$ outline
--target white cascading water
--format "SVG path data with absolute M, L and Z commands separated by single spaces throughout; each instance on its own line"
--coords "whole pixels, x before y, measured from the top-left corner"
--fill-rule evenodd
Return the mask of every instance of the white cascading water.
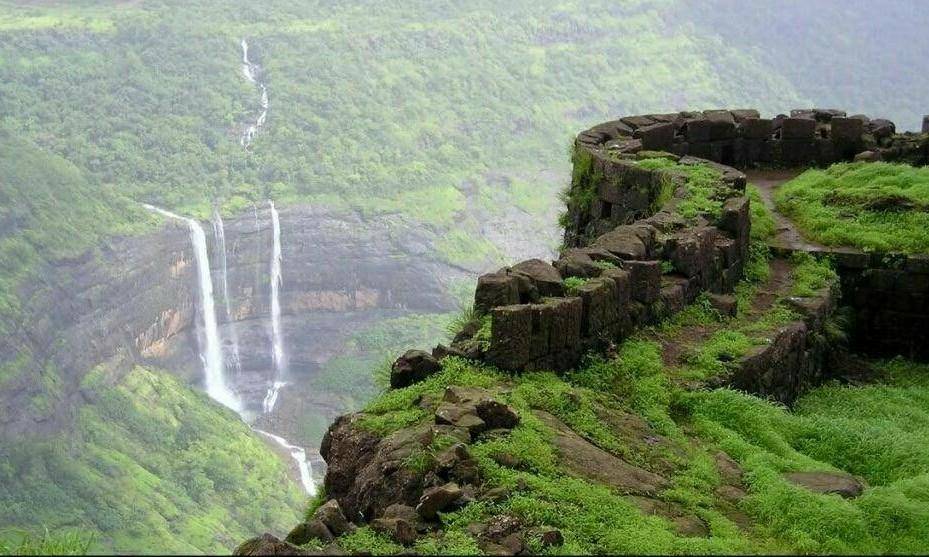
M 271 314 L 272 346 L 272 356 L 277 380 L 282 380 L 286 370 L 286 359 L 281 322 L 280 290 L 283 284 L 282 275 L 282 264 L 281 229 L 279 215 L 274 205 L 273 201 L 269 201 L 272 224 L 273 243 L 270 274 L 271 288 L 270 302 Z
M 205 233 L 199 222 L 147 204 L 145 208 L 167 217 L 185 222 L 189 229 L 197 269 L 201 304 L 201 314 L 204 338 L 200 351 L 200 356 L 204 367 L 206 392 L 210 398 L 237 412 L 241 412 L 241 405 L 236 395 L 226 383 L 220 336 L 215 311 L 215 303 Z
M 224 301 L 226 321 L 229 334 L 231 346 L 230 360 L 233 367 L 237 372 L 241 372 L 241 361 L 240 356 L 238 334 L 235 320 L 233 318 L 228 285 L 228 271 L 224 224 L 219 209 L 215 207 L 212 221 L 217 250 L 220 261 L 220 284 Z
M 289 452 L 291 456 L 298 464 L 301 482 L 306 492 L 311 496 L 315 496 L 317 491 L 312 476 L 310 466 L 307 460 L 305 450 L 300 447 L 292 445 L 283 438 L 265 431 L 253 427 L 253 430 L 264 435 Z
M 282 284 L 282 257 L 279 216 L 273 202 L 269 201 L 272 219 L 273 239 L 273 249 L 271 265 L 271 318 L 272 356 L 275 378 L 270 384 L 262 403 L 263 414 L 269 414 L 273 412 L 281 390 L 287 383 L 282 380 L 286 369 L 286 358 L 284 350 L 283 335 L 280 319 L 281 310 L 279 296 Z M 260 104 L 262 109 L 254 123 L 247 126 L 240 139 L 240 143 L 247 151 L 259 129 L 266 124 L 269 106 L 269 96 L 266 84 L 257 78 L 260 74 L 258 66 L 250 61 L 248 56 L 249 44 L 243 37 L 240 42 L 242 53 L 242 72 L 247 81 L 258 86 L 261 93 Z M 297 464 L 300 472 L 301 483 L 308 494 L 315 495 L 316 488 L 312 478 L 310 466 L 304 449 L 290 444 L 283 438 L 265 431 L 253 428 L 266 436 L 288 451 Z M 258 218 L 257 206 L 255 206 L 256 232 L 260 232 L 260 224 Z
M 240 144 L 248 150 L 254 137 L 260 128 L 264 125 L 267 118 L 269 103 L 268 91 L 266 85 L 262 82 L 258 80 L 259 70 L 258 65 L 251 62 L 248 56 L 248 44 L 245 39 L 241 39 L 242 57 L 242 72 L 245 78 L 251 83 L 257 85 L 261 92 L 260 101 L 262 109 L 254 123 L 247 126 L 240 139 Z

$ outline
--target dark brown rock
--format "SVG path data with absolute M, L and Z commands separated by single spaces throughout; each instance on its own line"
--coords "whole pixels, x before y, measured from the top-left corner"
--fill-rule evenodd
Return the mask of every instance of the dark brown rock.
M 497 272 L 483 275 L 479 277 L 475 293 L 474 308 L 481 313 L 488 313 L 492 308 L 519 303 L 519 287 L 517 278 L 508 274 Z
M 659 261 L 626 261 L 625 266 L 630 273 L 631 290 L 633 299 L 645 304 L 649 304 L 657 300 L 659 296 L 661 279 L 661 267 Z
M 402 518 L 395 517 L 387 518 L 382 517 L 371 521 L 371 528 L 377 532 L 386 535 L 396 542 L 402 545 L 410 545 L 414 543 L 419 535 L 414 523 Z
M 602 269 L 594 263 L 594 260 L 582 249 L 569 249 L 556 261 L 552 264 L 563 278 L 573 277 L 587 278 L 597 276 L 601 273 Z
M 523 275 L 531 281 L 538 291 L 541 296 L 546 297 L 564 296 L 564 290 L 561 275 L 555 267 L 548 263 L 539 259 L 531 259 L 518 263 L 511 268 L 512 273 Z
M 781 133 L 782 139 L 787 140 L 813 139 L 816 127 L 816 121 L 811 119 L 790 117 L 784 120 L 782 124 Z
M 855 155 L 854 160 L 856 162 L 877 162 L 882 160 L 882 154 L 878 151 L 872 150 L 868 150 L 862 152 Z
M 462 405 L 451 403 L 441 403 L 435 413 L 435 422 L 438 424 L 446 424 L 465 429 L 474 435 L 486 429 L 486 424 L 477 414 L 474 405 Z
M 848 474 L 837 472 L 795 472 L 784 474 L 787 480 L 817 493 L 828 494 L 837 494 L 844 498 L 854 498 L 860 496 L 865 487 L 859 480 Z
M 519 417 L 515 409 L 508 405 L 492 400 L 484 400 L 477 403 L 476 408 L 477 414 L 486 424 L 487 428 L 492 429 L 511 429 L 517 426 L 519 422 Z
M 261 536 L 251 539 L 243 543 L 234 550 L 233 555 L 246 556 L 281 555 L 311 555 L 311 553 L 300 548 L 290 543 L 281 540 L 270 534 L 266 533 Z
M 354 530 L 354 526 L 346 518 L 337 500 L 331 499 L 314 511 L 313 517 L 321 522 L 337 537 Z
M 462 496 L 462 490 L 456 483 L 447 483 L 447 484 L 425 490 L 416 508 L 416 512 L 423 518 L 427 520 L 431 520 L 435 518 L 437 513 L 445 509 Z
M 409 350 L 397 359 L 391 366 L 390 378 L 390 384 L 391 388 L 403 388 L 423 380 L 441 370 L 441 366 L 436 358 L 426 352 L 419 350 Z
M 734 296 L 730 295 L 718 294 L 709 293 L 707 296 L 710 306 L 723 316 L 729 317 L 733 317 L 737 314 L 738 306 L 737 302 Z
M 297 545 L 303 545 L 313 540 L 319 540 L 320 542 L 327 543 L 331 542 L 335 537 L 334 535 L 322 521 L 314 518 L 314 519 L 300 524 L 291 531 L 285 539 L 285 542 Z
M 562 532 L 556 528 L 542 527 L 532 529 L 532 535 L 538 539 L 542 547 L 558 547 L 564 544 L 564 538 Z
M 605 250 L 622 259 L 627 260 L 632 259 L 639 260 L 648 258 L 651 242 L 654 237 L 654 230 L 636 225 L 624 225 L 617 228 L 599 237 L 593 242 L 592 247 Z
M 652 151 L 665 151 L 671 148 L 674 140 L 675 126 L 671 123 L 658 123 L 647 126 L 635 130 L 635 137 L 641 140 L 642 144 L 642 149 Z

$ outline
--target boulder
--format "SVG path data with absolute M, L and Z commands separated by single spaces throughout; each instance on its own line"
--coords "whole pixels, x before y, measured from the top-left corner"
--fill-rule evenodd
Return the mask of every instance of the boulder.
M 313 517 L 321 522 L 337 537 L 350 532 L 356 528 L 347 520 L 337 500 L 331 499 L 321 506 L 314 512 Z
M 325 543 L 331 542 L 336 537 L 321 520 L 315 518 L 311 520 L 300 524 L 291 531 L 285 539 L 285 542 L 297 545 L 303 545 L 313 540 L 318 540 Z
M 311 555 L 311 553 L 300 548 L 290 543 L 281 540 L 270 534 L 266 533 L 261 536 L 249 540 L 243 543 L 234 550 L 233 555 L 246 556 L 285 555 Z
M 673 123 L 659 123 L 642 127 L 636 130 L 634 137 L 641 139 L 642 150 L 657 151 L 665 151 L 671 148 L 674 141 L 675 127 Z
M 480 419 L 484 421 L 488 429 L 511 429 L 517 426 L 519 422 L 519 418 L 518 414 L 514 408 L 510 406 L 491 399 L 478 402 L 476 406 L 476 412 Z
M 483 275 L 479 277 L 475 293 L 474 306 L 477 312 L 486 313 L 495 307 L 519 303 L 519 285 L 516 277 L 502 272 L 496 272 Z
M 880 140 L 891 136 L 896 132 L 894 123 L 885 119 L 874 119 L 869 122 L 868 126 L 868 130 L 875 139 Z
M 661 277 L 661 267 L 659 261 L 625 261 L 626 267 L 630 273 L 631 293 L 634 300 L 641 302 L 645 304 L 649 304 L 657 300 L 659 296 Z
M 386 535 L 396 542 L 402 545 L 410 545 L 414 543 L 418 537 L 418 533 L 414 522 L 412 522 L 404 518 L 395 517 L 389 518 L 382 517 L 371 521 L 371 528 L 377 532 Z
M 543 547 L 558 547 L 564 544 L 564 537 L 561 531 L 555 528 L 543 527 L 532 529 L 531 535 L 539 540 L 540 545 Z
M 594 261 L 585 250 L 576 248 L 565 251 L 559 259 L 552 264 L 563 278 L 573 277 L 588 278 L 598 276 L 602 270 Z
M 440 371 L 441 367 L 437 359 L 428 353 L 420 350 L 409 350 L 397 359 L 391 366 L 390 378 L 390 384 L 391 388 L 403 388 L 419 382 Z
M 747 118 L 741 122 L 742 136 L 746 138 L 763 140 L 769 138 L 773 132 L 772 125 L 772 121 L 769 119 L 755 118 Z
M 427 520 L 432 520 L 436 517 L 437 513 L 445 509 L 462 496 L 462 489 L 455 483 L 448 483 L 441 486 L 433 487 L 425 490 L 422 495 L 416 508 L 416 512 L 423 518 Z
M 435 413 L 435 423 L 455 426 L 465 429 L 474 435 L 486 429 L 486 423 L 478 416 L 474 405 L 443 402 L 437 409 Z
M 541 296 L 548 297 L 556 297 L 565 295 L 561 276 L 558 270 L 552 265 L 539 259 L 531 259 L 518 263 L 511 268 L 512 273 L 524 276 L 531 281 Z
M 647 259 L 652 240 L 655 236 L 655 229 L 649 226 L 633 225 L 624 225 L 602 235 L 593 242 L 592 247 L 603 249 L 614 255 L 623 259 Z
M 882 160 L 882 154 L 878 151 L 872 150 L 868 150 L 862 152 L 855 155 L 854 160 L 856 162 L 877 162 Z
M 794 472 L 785 474 L 785 478 L 792 483 L 799 485 L 817 493 L 826 494 L 837 494 L 844 498 L 854 498 L 860 496 L 865 486 L 858 480 L 851 475 L 839 472 Z

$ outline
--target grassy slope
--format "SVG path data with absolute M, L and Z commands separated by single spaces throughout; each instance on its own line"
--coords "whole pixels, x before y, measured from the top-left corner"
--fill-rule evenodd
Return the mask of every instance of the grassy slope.
M 87 376 L 81 387 L 94 401 L 82 407 L 75 430 L 50 439 L 27 439 L 4 445 L 0 452 L 0 538 L 11 539 L 10 550 L 18 548 L 16 527 L 34 531 L 45 527 L 55 534 L 74 529 L 93 537 L 92 551 L 193 553 L 229 551 L 239 541 L 259 531 L 283 531 L 297 518 L 303 497 L 282 463 L 233 413 L 210 402 L 205 395 L 194 392 L 169 375 L 137 368 L 112 387 L 102 367 Z
M 487 483 L 517 489 L 506 501 L 494 504 L 480 502 L 443 517 L 444 537 L 419 541 L 418 552 L 469 552 L 476 546 L 466 526 L 496 514 L 514 514 L 530 524 L 559 527 L 567 540 L 560 553 L 737 553 L 790 552 L 833 553 L 926 552 L 929 487 L 928 428 L 929 368 L 900 360 L 879 364 L 884 383 L 857 387 L 829 385 L 810 391 L 791 411 L 765 400 L 726 389 L 691 391 L 677 387 L 672 378 L 680 372 L 664 368 L 658 343 L 641 338 L 624 342 L 614 360 L 595 359 L 565 379 L 543 372 L 512 378 L 460 360 L 447 360 L 442 373 L 410 388 L 386 392 L 366 408 L 365 426 L 385 434 L 429 417 L 413 403 L 424 393 L 440 394 L 447 384 L 493 387 L 507 382 L 512 390 L 504 397 L 520 411 L 523 421 L 509 436 L 478 442 L 471 447 Z M 685 449 L 670 489 L 660 495 L 702 518 L 710 526 L 711 538 L 682 538 L 665 519 L 643 516 L 630 502 L 603 485 L 580 479 L 562 469 L 552 442 L 552 431 L 530 413 L 530 408 L 549 411 L 597 446 L 627 459 L 642 459 L 598 417 L 602 413 L 630 411 L 645 418 L 657 431 Z M 721 510 L 721 502 L 712 492 L 722 482 L 712 462 L 713 452 L 722 448 L 743 466 L 749 495 L 739 503 L 739 509 L 750 517 L 753 527 L 743 532 Z M 855 500 L 814 494 L 784 481 L 782 472 L 838 469 L 862 476 L 872 487 Z M 365 528 L 344 541 L 346 547 L 390 554 L 402 549 Z M 810 289 L 828 279 L 805 260 L 794 270 L 796 279 Z M 675 325 L 714 318 L 698 307 Z M 722 354 L 709 346 L 717 342 L 710 338 L 695 351 Z M 699 357 L 691 362 L 692 371 L 708 371 Z M 496 455 L 509 454 L 509 466 L 498 465 Z M 761 317 L 771 327 L 778 321 Z
M 826 170 L 810 170 L 780 188 L 774 196 L 778 209 L 793 220 L 807 238 L 829 246 L 853 246 L 869 251 L 915 253 L 929 253 L 929 168 L 916 168 L 906 165 L 882 163 L 852 163 L 835 165 Z
M 476 542 L 467 531 L 468 524 L 501 514 L 514 514 L 529 524 L 559 527 L 565 535 L 566 545 L 546 553 L 854 553 L 925 552 L 929 547 L 929 443 L 929 367 L 898 360 L 876 364 L 884 382 L 865 386 L 826 385 L 804 395 L 792 411 L 762 399 L 726 389 L 692 390 L 678 386 L 677 377 L 703 378 L 725 372 L 725 362 L 742 355 L 763 334 L 793 318 L 777 304 L 750 323 L 741 308 L 737 317 L 722 321 L 723 329 L 690 349 L 695 357 L 685 359 L 683 369 L 668 369 L 662 360 L 660 344 L 650 339 L 648 331 L 621 344 L 614 360 L 595 358 L 563 379 L 549 373 L 532 373 L 513 378 L 461 360 L 445 360 L 442 373 L 414 386 L 384 393 L 366 408 L 365 426 L 384 435 L 430 417 L 414 403 L 422 394 L 440 395 L 447 385 L 510 386 L 505 398 L 520 411 L 522 422 L 510 435 L 474 443 L 471 451 L 478 457 L 483 478 L 491 486 L 503 486 L 515 490 L 503 503 L 478 502 L 443 517 L 443 535 L 419 541 L 415 549 L 422 553 L 468 554 L 476 551 Z M 611 413 L 634 412 L 678 446 L 678 468 L 662 498 L 696 514 L 710 526 L 710 538 L 681 537 L 666 519 L 645 516 L 628 500 L 603 485 L 579 478 L 563 470 L 552 442 L 553 432 L 530 412 L 533 408 L 550 412 L 598 447 L 637 464 L 648 466 L 649 457 L 632 449 L 600 416 Z M 839 469 L 863 477 L 871 487 L 854 501 L 812 493 L 783 480 L 783 471 L 827 471 Z M 737 504 L 753 523 L 748 531 L 738 528 L 713 490 L 722 483 L 711 456 L 721 448 L 742 464 L 748 495 Z M 792 284 L 783 295 L 808 295 L 836 279 L 828 265 L 803 257 L 793 262 Z M 719 323 L 721 318 L 706 305 L 695 304 L 659 328 L 664 335 L 691 326 Z M 365 528 L 339 541 L 347 548 L 389 555 L 403 548 Z M 756 249 L 744 283 L 737 290 L 740 306 L 748 302 L 768 276 L 764 251 Z M 753 209 L 753 237 L 760 242 L 773 230 L 770 216 L 759 203 Z M 507 467 L 497 463 L 497 455 L 507 454 Z

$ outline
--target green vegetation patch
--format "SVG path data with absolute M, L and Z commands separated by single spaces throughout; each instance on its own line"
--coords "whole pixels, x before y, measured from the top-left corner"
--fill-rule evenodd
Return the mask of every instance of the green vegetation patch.
M 298 520 L 304 496 L 290 477 L 285 463 L 232 412 L 219 406 L 171 376 L 138 368 L 115 382 L 101 367 L 85 377 L 81 392 L 90 393 L 94 401 L 81 407 L 73 433 L 49 438 L 6 441 L 0 449 L 0 525 L 26 530 L 26 537 L 0 536 L 9 551 L 24 551 L 33 546 L 57 553 L 93 538 L 92 552 L 124 553 L 142 550 L 169 553 L 225 553 L 258 531 L 284 532 Z M 43 526 L 54 534 L 42 536 Z
M 817 242 L 830 246 L 852 246 L 868 251 L 912 253 L 926 253 L 929 249 L 929 168 L 887 163 L 844 163 L 835 165 L 825 170 L 809 170 L 781 187 L 775 194 L 776 208 L 794 221 L 805 236 Z

